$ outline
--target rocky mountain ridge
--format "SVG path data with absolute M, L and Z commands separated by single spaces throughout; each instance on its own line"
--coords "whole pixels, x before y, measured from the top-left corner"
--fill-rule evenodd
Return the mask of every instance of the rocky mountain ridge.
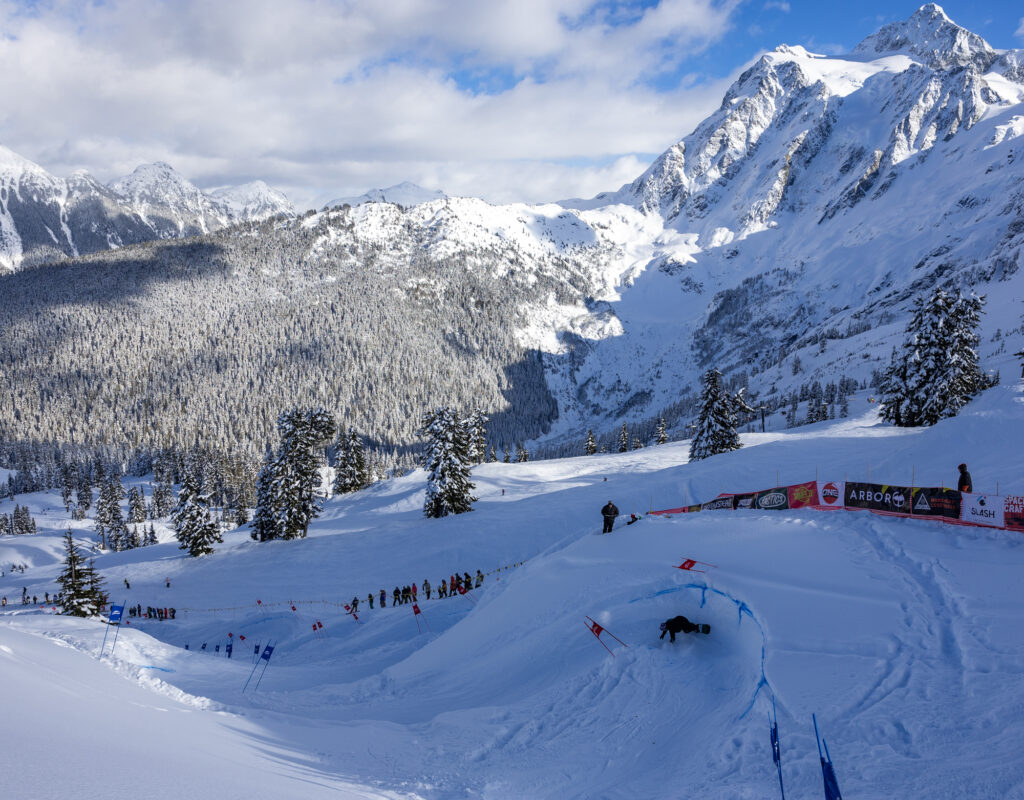
M 157 239 L 180 238 L 202 234 L 241 222 L 256 221 L 279 215 L 294 216 L 294 209 L 285 196 L 261 182 L 204 193 L 163 162 L 140 166 L 130 175 L 104 185 L 84 171 L 77 171 L 65 180 L 52 175 L 38 165 L 0 145 L 0 272 Z

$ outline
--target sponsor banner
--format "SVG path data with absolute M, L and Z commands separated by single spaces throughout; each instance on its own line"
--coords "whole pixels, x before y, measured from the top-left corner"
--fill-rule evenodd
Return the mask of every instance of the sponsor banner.
M 996 495 L 990 495 L 961 493 L 961 521 L 977 525 L 1004 527 L 1004 517 L 1005 501 L 1003 497 Z
M 726 509 L 731 511 L 734 507 L 732 495 L 725 495 L 717 497 L 713 500 L 700 505 L 700 511 L 715 510 L 721 510 Z
M 826 509 L 841 509 L 844 507 L 845 481 L 830 481 L 819 484 L 819 507 Z
M 648 514 L 657 515 L 670 515 L 686 513 L 699 512 L 701 509 L 701 504 L 693 504 L 695 505 L 653 511 L 649 511 Z
M 953 489 L 938 487 L 914 487 L 913 492 L 911 510 L 912 516 L 937 517 L 956 519 L 961 519 L 961 496 L 959 491 Z
M 911 506 L 911 491 L 909 487 L 846 481 L 844 489 L 844 505 L 849 508 L 857 508 L 894 513 L 909 514 Z
M 1024 531 L 1024 496 L 1006 496 L 1004 499 L 1004 527 L 1010 529 Z
M 788 500 L 789 508 L 795 509 L 807 506 L 814 506 L 818 505 L 818 490 L 816 481 L 812 481 L 794 485 L 787 487 Z
M 746 493 L 744 494 L 738 494 L 733 496 L 734 508 L 739 509 L 752 509 L 755 496 L 755 493 Z
M 779 487 L 755 493 L 752 504 L 753 508 L 759 510 L 784 510 L 789 508 L 789 500 L 788 487 Z

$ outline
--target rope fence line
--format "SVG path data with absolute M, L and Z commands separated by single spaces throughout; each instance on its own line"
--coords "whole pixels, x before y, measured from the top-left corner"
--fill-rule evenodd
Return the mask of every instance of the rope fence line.
M 189 613 L 210 613 L 248 611 L 256 609 L 274 609 L 283 608 L 287 611 L 296 606 L 311 606 L 315 605 L 333 607 L 343 609 L 349 614 L 350 601 L 337 601 L 322 599 L 305 599 L 301 600 L 290 600 L 266 601 L 258 600 L 254 603 L 240 606 L 203 608 L 189 607 L 175 607 L 176 614 Z M 519 561 L 493 569 L 482 574 L 486 577 L 516 568 L 523 565 L 526 561 Z M 421 590 L 417 596 L 420 602 L 425 599 Z M 437 596 L 435 599 L 446 599 Z M 377 593 L 370 593 L 376 597 Z

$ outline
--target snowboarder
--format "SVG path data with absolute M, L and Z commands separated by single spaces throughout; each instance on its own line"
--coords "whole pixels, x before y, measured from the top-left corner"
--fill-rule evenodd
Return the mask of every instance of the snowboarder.
M 166 588 L 170 588 L 170 582 L 169 577 L 165 579 L 165 582 Z
M 424 579 L 422 583 L 422 588 L 424 592 L 426 599 L 431 599 L 431 585 L 428 579 Z
M 675 642 L 675 634 L 680 632 L 687 633 L 710 633 L 710 625 L 699 625 L 691 622 L 684 616 L 679 615 L 660 624 L 661 635 L 658 639 L 663 639 L 666 633 L 670 633 L 670 642 Z
M 958 465 L 959 474 L 957 486 L 958 491 L 965 493 L 972 493 L 973 491 L 971 476 L 967 469 L 967 466 L 964 462 Z
M 619 514 L 619 510 L 610 499 L 607 504 L 600 510 L 604 520 L 604 526 L 603 533 L 608 533 L 612 532 L 615 519 Z
M 124 581 L 126 589 L 130 590 L 130 584 L 127 578 L 125 578 Z

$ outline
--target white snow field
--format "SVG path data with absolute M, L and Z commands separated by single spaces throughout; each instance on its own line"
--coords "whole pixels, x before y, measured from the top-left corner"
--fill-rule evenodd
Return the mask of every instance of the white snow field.
M 256 544 L 243 529 L 229 534 L 213 556 L 190 560 L 172 542 L 95 559 L 115 600 L 177 608 L 175 621 L 132 620 L 120 630 L 114 655 L 96 659 L 106 626 L 97 621 L 63 618 L 34 606 L 8 605 L 0 616 L 3 796 L 22 798 L 509 798 L 778 798 L 766 716 L 776 697 L 787 797 L 821 797 L 821 776 L 810 716 L 816 713 L 848 798 L 1024 798 L 1024 537 L 1019 533 L 841 511 L 710 511 L 667 518 L 651 516 L 601 537 L 599 508 L 611 498 L 625 515 L 783 483 L 844 478 L 924 485 L 951 484 L 960 460 L 969 463 L 977 490 L 1024 494 L 1024 384 L 988 390 L 955 419 L 928 429 L 899 431 L 876 423 L 872 405 L 858 396 L 854 418 L 774 434 L 745 436 L 743 450 L 688 465 L 686 442 L 619 454 L 475 468 L 478 502 L 473 513 L 434 521 L 422 518 L 423 472 L 329 501 L 307 540 Z M 0 591 L 11 601 L 53 590 L 64 513 L 56 494 L 15 498 L 32 506 L 45 534 L 0 540 Z M 470 598 L 420 600 L 422 633 L 410 606 L 390 607 L 393 586 L 520 563 L 489 576 Z M 711 635 L 658 640 L 658 623 L 678 613 L 713 626 Z M 259 689 L 241 690 L 252 669 L 253 644 L 277 645 Z M 588 614 L 626 643 L 609 654 L 584 625 Z M 685 557 L 718 565 L 703 575 L 674 568 Z M 388 590 L 388 608 L 364 609 L 366 594 Z M 363 599 L 357 623 L 339 606 L 355 595 Z M 232 660 L 222 655 L 230 631 L 236 644 Z M 12 576 L 11 562 L 29 565 Z

